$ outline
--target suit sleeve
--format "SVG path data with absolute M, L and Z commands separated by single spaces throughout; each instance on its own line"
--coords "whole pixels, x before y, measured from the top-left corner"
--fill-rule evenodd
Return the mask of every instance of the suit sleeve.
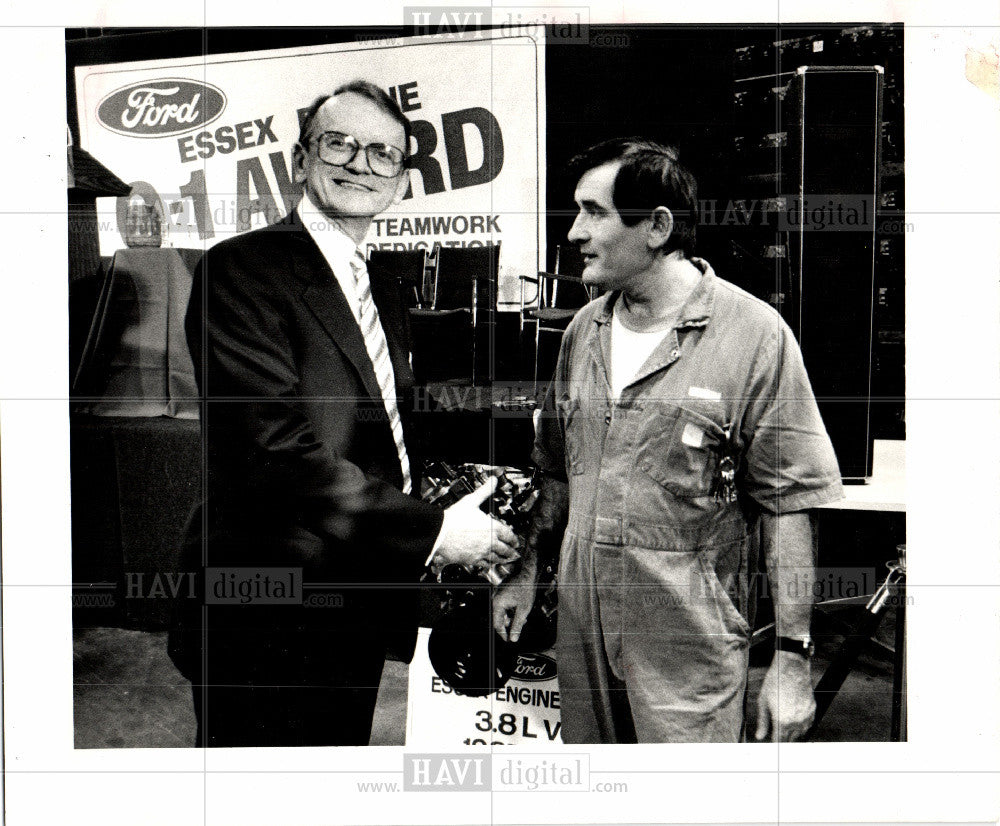
M 197 268 L 185 327 L 202 396 L 206 438 L 220 441 L 220 447 L 250 478 L 237 480 L 240 490 L 259 491 L 265 495 L 254 500 L 264 506 L 289 508 L 288 518 L 322 538 L 328 554 L 339 548 L 363 546 L 375 579 L 417 579 L 424 560 L 440 530 L 443 512 L 366 473 L 339 455 L 333 446 L 318 439 L 300 394 L 300 383 L 288 325 L 292 317 L 288 296 L 277 280 L 260 277 L 260 256 L 256 250 L 224 244 L 206 254 Z M 333 560 L 301 559 L 302 564 L 324 564 Z

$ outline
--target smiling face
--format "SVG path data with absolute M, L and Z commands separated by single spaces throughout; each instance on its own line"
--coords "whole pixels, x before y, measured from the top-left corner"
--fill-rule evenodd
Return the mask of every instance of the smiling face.
M 359 230 L 363 236 L 372 218 L 402 198 L 409 183 L 405 168 L 396 178 L 378 177 L 372 172 L 363 149 L 359 150 L 353 159 L 344 166 L 334 166 L 319 159 L 316 138 L 325 131 L 336 131 L 354 136 L 362 147 L 372 143 L 385 143 L 406 151 L 406 139 L 403 125 L 372 101 L 358 94 L 348 92 L 329 98 L 317 112 L 312 124 L 308 146 L 296 145 L 293 151 L 294 176 L 317 207 L 330 218 L 336 219 L 352 230 Z
M 587 284 L 610 290 L 628 290 L 652 265 L 657 254 L 656 248 L 650 246 L 650 220 L 642 220 L 633 227 L 624 224 L 613 202 L 614 183 L 621 161 L 614 161 L 589 170 L 582 175 L 576 187 L 574 198 L 579 210 L 568 236 L 569 240 L 578 245 L 584 259 L 583 281 Z

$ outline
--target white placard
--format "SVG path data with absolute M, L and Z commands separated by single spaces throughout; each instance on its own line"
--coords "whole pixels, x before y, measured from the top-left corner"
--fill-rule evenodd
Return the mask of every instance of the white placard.
M 514 677 L 494 694 L 483 697 L 458 696 L 435 672 L 428 656 L 429 629 L 420 628 L 416 651 L 409 670 L 408 707 L 406 744 L 408 748 L 453 750 L 462 746 L 505 745 L 543 745 L 561 742 L 560 698 L 555 660 L 551 652 L 519 655 Z

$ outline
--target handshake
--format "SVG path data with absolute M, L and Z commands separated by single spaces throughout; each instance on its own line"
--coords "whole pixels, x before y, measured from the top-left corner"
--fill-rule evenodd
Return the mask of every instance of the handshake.
M 481 506 L 494 495 L 498 482 L 498 476 L 491 476 L 487 481 L 445 509 L 444 519 L 431 564 L 436 571 L 450 564 L 457 564 L 473 572 L 483 571 L 496 564 L 511 564 L 519 559 L 520 541 L 511 527 L 481 510 Z
M 459 695 L 486 696 L 503 686 L 514 672 L 520 635 L 535 602 L 535 559 L 528 547 L 521 554 L 518 534 L 527 534 L 533 508 L 540 493 L 533 480 L 511 468 L 498 476 L 496 468 L 469 464 L 452 467 L 442 461 L 427 465 L 424 476 L 429 485 L 423 499 L 445 507 L 445 518 L 431 567 L 443 587 L 439 614 L 432 627 L 427 651 L 437 675 Z M 529 624 L 523 641 L 531 651 L 551 647 L 554 626 L 542 606 L 539 619 Z
M 519 565 L 521 544 L 517 534 L 527 533 L 532 511 L 540 492 L 533 480 L 515 472 L 513 476 L 496 475 L 498 469 L 490 470 L 482 466 L 464 465 L 456 469 L 442 462 L 431 462 L 425 468 L 424 479 L 431 484 L 424 496 L 424 500 L 446 506 L 444 521 L 431 567 L 440 576 L 446 565 L 457 564 L 473 574 L 480 574 L 494 586 L 489 607 L 493 626 L 503 642 L 516 643 L 536 598 L 536 561 L 533 554 L 528 554 Z M 554 583 L 543 602 L 544 626 L 555 610 Z M 491 511 L 502 518 L 496 520 L 481 508 L 488 500 Z

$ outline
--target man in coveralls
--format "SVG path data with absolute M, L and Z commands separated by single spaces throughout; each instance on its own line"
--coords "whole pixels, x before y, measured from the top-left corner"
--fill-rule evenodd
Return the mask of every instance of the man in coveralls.
M 533 457 L 544 478 L 521 573 L 495 596 L 494 619 L 499 634 L 516 640 L 533 600 L 537 561 L 559 553 L 557 648 L 564 742 L 734 742 L 742 738 L 750 634 L 748 573 L 753 570 L 758 530 L 775 606 L 778 642 L 759 699 L 757 739 L 795 740 L 807 733 L 815 710 L 810 677 L 812 584 L 815 576 L 810 509 L 842 497 L 840 473 L 792 332 L 771 307 L 716 276 L 706 261 L 694 257 L 696 184 L 672 148 L 642 139 L 615 139 L 588 149 L 572 162 L 579 211 L 569 235 L 585 257 L 584 282 L 608 291 L 579 312 L 567 329 L 537 431 Z

